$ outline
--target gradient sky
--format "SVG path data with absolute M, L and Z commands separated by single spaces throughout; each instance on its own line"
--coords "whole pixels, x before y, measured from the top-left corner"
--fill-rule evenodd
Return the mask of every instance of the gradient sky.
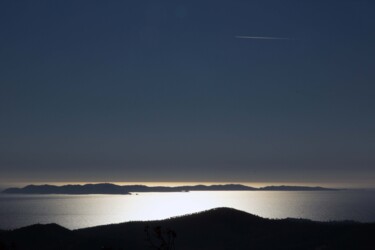
M 375 0 L 322 0 L 186 1 L 143 0 L 131 1 L 50 1 L 24 1 L 2 0 L 0 7 L 0 182 L 103 181 L 119 181 L 270 182 L 294 182 L 347 183 L 375 187 Z

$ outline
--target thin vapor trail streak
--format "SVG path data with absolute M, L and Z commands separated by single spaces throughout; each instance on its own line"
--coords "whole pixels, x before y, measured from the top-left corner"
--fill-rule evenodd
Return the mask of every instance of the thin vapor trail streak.
M 249 39 L 266 40 L 291 40 L 291 38 L 283 37 L 270 37 L 254 36 L 235 36 L 235 38 L 242 39 Z

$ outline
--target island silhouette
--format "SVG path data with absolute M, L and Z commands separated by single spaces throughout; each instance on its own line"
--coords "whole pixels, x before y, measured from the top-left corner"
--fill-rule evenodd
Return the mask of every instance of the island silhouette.
M 200 191 L 335 191 L 340 189 L 338 189 L 319 187 L 297 186 L 269 186 L 258 188 L 248 186 L 239 184 L 211 185 L 178 186 L 174 187 L 162 186 L 130 185 L 117 185 L 109 183 L 101 183 L 97 184 L 73 185 L 54 186 L 56 185 L 28 185 L 22 188 L 9 188 L 2 191 L 2 193 L 11 194 L 120 194 L 125 195 L 137 192 L 177 192 Z

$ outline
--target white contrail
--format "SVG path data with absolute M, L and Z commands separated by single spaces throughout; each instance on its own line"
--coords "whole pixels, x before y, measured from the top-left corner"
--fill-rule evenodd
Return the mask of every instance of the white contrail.
M 291 38 L 283 37 L 270 37 L 254 36 L 235 36 L 235 38 L 242 39 L 250 39 L 267 40 L 291 40 Z

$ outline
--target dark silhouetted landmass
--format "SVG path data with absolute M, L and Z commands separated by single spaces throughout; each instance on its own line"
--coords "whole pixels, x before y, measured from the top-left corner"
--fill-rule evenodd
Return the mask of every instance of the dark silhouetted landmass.
M 207 185 L 186 186 L 170 187 L 161 186 L 151 187 L 143 185 L 127 185 L 123 186 L 106 183 L 101 184 L 71 185 L 58 186 L 50 185 L 31 185 L 21 188 L 9 188 L 3 191 L 3 193 L 12 194 L 129 194 L 133 192 L 177 192 L 200 191 L 326 191 L 339 190 L 337 189 L 332 189 L 320 187 L 290 186 L 271 186 L 259 188 L 256 188 L 238 184 L 216 185 L 205 186 Z
M 227 208 L 219 208 L 199 213 L 160 221 L 142 222 L 131 222 L 74 230 L 69 230 L 55 224 L 41 225 L 35 225 L 9 231 L 0 231 L 0 243 L 7 249 L 11 249 L 12 244 L 17 250 L 36 249 L 40 250 L 61 249 L 81 250 L 118 249 L 129 249 L 136 250 L 151 248 L 146 238 L 145 231 L 146 226 L 153 228 L 172 229 L 177 235 L 175 241 L 176 250 L 214 250 L 234 249 L 238 250 L 269 249 L 374 249 L 375 243 L 375 223 L 337 222 L 316 222 L 300 219 L 284 219 L 278 220 L 266 219 L 233 209 Z
M 129 194 L 129 192 L 121 186 L 116 185 L 107 183 L 97 184 L 75 185 L 66 185 L 62 186 L 46 185 L 29 185 L 25 187 L 21 188 L 10 188 L 3 191 L 3 193 L 14 194 Z
M 326 188 L 322 187 L 318 187 L 298 186 L 267 186 L 265 187 L 260 188 L 257 190 L 272 191 L 332 191 L 337 190 L 339 189 Z

